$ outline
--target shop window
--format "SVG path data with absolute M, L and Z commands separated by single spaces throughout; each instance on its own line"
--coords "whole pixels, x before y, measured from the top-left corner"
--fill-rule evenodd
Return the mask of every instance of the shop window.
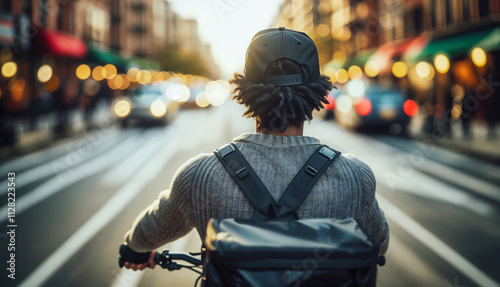
M 48 0 L 40 0 L 40 4 L 39 23 L 40 26 L 44 27 L 47 25 L 48 19 L 48 14 L 49 10 L 48 4 Z
M 490 1 L 480 1 L 478 2 L 479 8 L 478 6 L 479 13 L 479 17 L 480 19 L 488 16 L 490 11 Z
M 453 0 L 446 0 L 445 5 L 446 22 L 447 26 L 454 23 L 454 9 Z
M 436 14 L 437 8 L 437 1 L 435 0 L 431 0 L 430 3 L 430 7 L 431 25 L 431 29 L 435 29 L 437 26 L 437 12 Z
M 463 22 L 468 22 L 470 19 L 470 0 L 462 0 L 462 12 L 463 10 L 462 18 Z
M 0 10 L 2 11 L 6 11 L 11 12 L 12 8 L 12 1 L 10 0 L 3 0 L 2 2 L 1 0 L 0 6 Z

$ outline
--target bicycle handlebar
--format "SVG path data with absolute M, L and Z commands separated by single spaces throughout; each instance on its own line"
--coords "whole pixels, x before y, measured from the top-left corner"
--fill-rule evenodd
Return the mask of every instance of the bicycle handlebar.
M 187 266 L 179 265 L 171 260 L 182 260 L 192 264 L 195 266 L 203 265 L 201 259 L 184 252 L 169 252 L 169 250 L 165 250 L 161 253 L 156 253 L 155 259 L 155 263 L 165 269 L 172 270 L 177 270 L 181 268 Z
M 190 267 L 201 266 L 202 262 L 200 258 L 195 257 L 185 252 L 170 252 L 169 250 L 165 250 L 161 252 L 162 253 L 157 252 L 154 259 L 155 263 L 165 269 L 172 270 L 176 270 L 180 269 L 184 267 Z M 173 262 L 173 260 L 181 260 L 193 264 L 193 266 L 188 266 L 180 265 L 176 262 Z M 119 258 L 119 265 L 121 269 L 124 266 L 125 260 L 121 255 Z

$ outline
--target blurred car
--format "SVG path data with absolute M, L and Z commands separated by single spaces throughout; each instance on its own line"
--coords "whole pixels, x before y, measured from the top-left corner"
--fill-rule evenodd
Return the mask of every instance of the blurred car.
M 113 102 L 113 111 L 121 123 L 122 127 L 126 127 L 132 122 L 147 124 L 160 124 L 165 125 L 172 121 L 175 117 L 179 107 L 179 103 L 171 100 L 166 96 L 164 91 L 165 87 L 159 84 L 152 84 L 140 86 L 133 90 L 126 96 L 118 99 Z
M 335 93 L 335 118 L 338 123 L 343 126 L 350 129 L 360 129 L 365 127 L 386 129 L 396 133 L 405 134 L 410 120 L 418 111 L 418 105 L 412 100 L 407 98 L 406 94 L 398 88 L 393 86 L 388 87 L 375 84 L 370 85 L 362 80 L 351 80 L 346 84 L 343 93 Z

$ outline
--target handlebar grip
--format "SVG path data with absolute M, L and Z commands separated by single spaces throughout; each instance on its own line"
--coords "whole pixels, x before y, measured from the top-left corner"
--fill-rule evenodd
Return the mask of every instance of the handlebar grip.
M 147 252 L 141 253 L 136 252 L 127 246 L 123 244 L 120 247 L 119 252 L 120 256 L 119 258 L 119 262 L 118 262 L 121 269 L 123 267 L 125 262 L 129 262 L 131 263 L 138 264 L 147 263 L 151 252 Z

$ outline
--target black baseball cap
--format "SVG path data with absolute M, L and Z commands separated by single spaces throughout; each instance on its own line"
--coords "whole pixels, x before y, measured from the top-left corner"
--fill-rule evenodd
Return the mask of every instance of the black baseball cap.
M 320 70 L 317 49 L 311 38 L 306 34 L 302 32 L 287 29 L 281 27 L 262 30 L 254 36 L 247 50 L 245 66 L 245 76 L 250 82 L 259 83 L 270 84 L 274 86 L 281 86 L 304 85 L 316 81 L 320 76 Z M 302 68 L 302 73 L 290 75 L 264 75 L 267 68 L 272 62 L 285 58 L 296 62 Z

